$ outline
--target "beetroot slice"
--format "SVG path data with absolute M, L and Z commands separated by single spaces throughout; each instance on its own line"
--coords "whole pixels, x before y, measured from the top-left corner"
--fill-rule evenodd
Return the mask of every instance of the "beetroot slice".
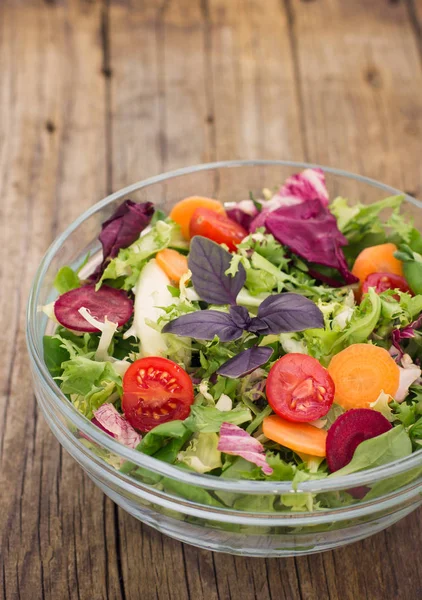
M 392 427 L 391 423 L 380 413 L 373 409 L 352 409 L 339 416 L 328 431 L 326 443 L 326 458 L 328 466 L 332 473 L 342 468 L 350 462 L 357 447 L 361 442 L 378 436 L 390 430 Z
M 126 323 L 133 313 L 133 303 L 125 291 L 112 288 L 108 286 L 102 286 L 97 292 L 94 285 L 85 285 L 83 287 L 71 290 L 65 293 L 58 298 L 54 305 L 54 311 L 56 318 L 60 324 L 69 329 L 76 331 L 92 333 L 100 331 L 92 325 L 78 312 L 80 308 L 84 307 L 89 310 L 92 316 L 100 322 L 104 322 L 106 316 L 109 321 L 116 323 L 120 326 Z

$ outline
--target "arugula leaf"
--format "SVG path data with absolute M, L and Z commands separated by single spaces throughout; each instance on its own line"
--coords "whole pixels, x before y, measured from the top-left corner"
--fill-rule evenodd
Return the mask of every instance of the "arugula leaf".
M 59 294 L 63 294 L 73 289 L 80 287 L 81 283 L 80 279 L 78 275 L 71 267 L 67 266 L 62 266 L 59 270 L 54 280 L 54 285 L 57 290 Z
M 357 446 L 352 459 L 347 465 L 329 476 L 332 478 L 347 475 L 359 471 L 380 466 L 412 454 L 412 445 L 408 434 L 403 426 L 400 425 L 393 428 L 385 433 L 373 438 L 364 441 Z

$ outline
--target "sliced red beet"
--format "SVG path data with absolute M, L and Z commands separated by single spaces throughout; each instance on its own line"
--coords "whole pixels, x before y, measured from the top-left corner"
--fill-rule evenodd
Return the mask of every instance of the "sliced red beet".
M 392 427 L 391 423 L 380 413 L 374 410 L 362 408 L 364 409 L 352 409 L 339 416 L 328 431 L 326 443 L 326 458 L 328 466 L 332 473 L 342 468 L 350 462 L 358 445 L 364 441 L 378 436 L 390 430 Z
M 95 285 L 85 285 L 83 287 L 71 290 L 65 293 L 58 298 L 54 305 L 54 311 L 56 318 L 60 324 L 69 329 L 82 332 L 98 332 L 99 330 L 88 322 L 79 312 L 80 308 L 85 307 L 95 319 L 101 322 L 105 322 L 105 316 L 110 321 L 116 323 L 120 326 L 126 323 L 133 313 L 133 303 L 126 292 L 104 285 L 97 291 L 95 291 Z

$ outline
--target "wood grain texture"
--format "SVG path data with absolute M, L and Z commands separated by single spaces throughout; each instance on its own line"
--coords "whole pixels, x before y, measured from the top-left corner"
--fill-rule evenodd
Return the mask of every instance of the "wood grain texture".
M 61 449 L 38 414 L 29 379 L 24 337 L 24 307 L 32 276 L 47 245 L 77 215 L 108 192 L 161 171 L 204 161 L 252 157 L 306 159 L 360 172 L 422 196 L 421 162 L 422 1 L 264 0 L 4 0 L 0 7 L 0 236 L 7 255 L 0 267 L 0 338 L 4 354 L 0 366 L 0 520 L 1 542 L 0 597 L 8 600 L 33 598 L 60 599 L 237 600 L 404 599 L 422 597 L 422 567 L 417 559 L 422 531 L 420 510 L 373 538 L 333 552 L 295 559 L 246 559 L 201 551 L 165 537 L 127 515 L 104 496 Z

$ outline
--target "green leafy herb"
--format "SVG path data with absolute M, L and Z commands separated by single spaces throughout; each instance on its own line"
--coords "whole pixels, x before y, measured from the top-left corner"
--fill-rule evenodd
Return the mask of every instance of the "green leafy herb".
M 54 285 L 57 290 L 59 294 L 63 294 L 73 289 L 80 287 L 81 283 L 80 279 L 78 275 L 71 267 L 67 266 L 63 266 L 58 272 L 54 280 Z
M 62 341 L 56 337 L 50 336 L 44 336 L 43 339 L 44 360 L 49 371 L 53 378 L 61 376 L 63 372 L 62 363 L 70 359 L 70 353 L 62 346 Z
M 115 401 L 121 396 L 122 390 L 122 381 L 120 375 L 117 374 L 110 362 L 103 362 L 95 361 L 85 356 L 77 356 L 67 361 L 62 363 L 63 372 L 60 378 L 61 382 L 60 386 L 63 393 L 69 395 L 72 402 L 79 411 L 89 419 L 93 418 L 93 412 L 106 401 Z
M 346 466 L 329 476 L 330 477 L 337 477 L 347 475 L 365 469 L 377 467 L 407 456 L 412 453 L 412 444 L 408 434 L 403 426 L 399 425 L 385 433 L 376 437 L 366 440 L 357 446 L 352 459 Z
M 226 422 L 239 425 L 252 420 L 252 416 L 249 409 L 245 408 L 240 405 L 229 411 L 221 411 L 214 407 L 210 406 L 201 406 L 193 405 L 191 408 L 191 414 L 184 422 L 185 427 L 194 432 L 199 431 L 206 433 L 219 432 L 222 423 Z

